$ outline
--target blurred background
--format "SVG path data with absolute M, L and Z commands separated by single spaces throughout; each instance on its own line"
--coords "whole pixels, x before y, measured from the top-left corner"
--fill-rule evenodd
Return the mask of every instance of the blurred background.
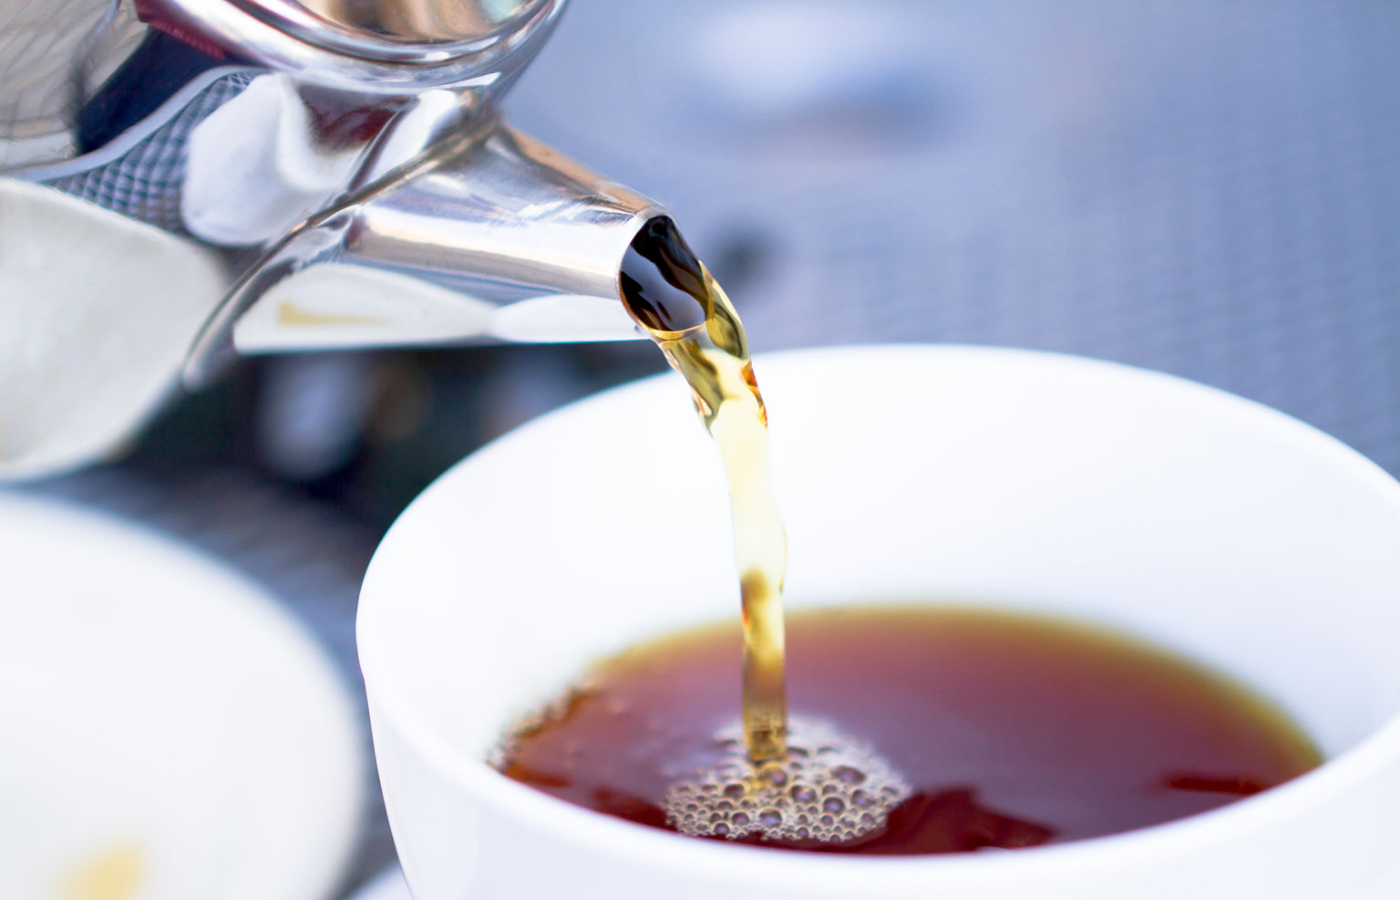
M 1172 372 L 1256 399 L 1319 426 L 1400 475 L 1400 5 L 1389 0 L 1176 0 L 1172 2 L 981 0 L 573 0 L 558 30 L 505 103 L 512 124 L 673 208 L 692 245 L 732 295 L 758 352 L 825 344 L 900 341 L 1000 344 L 1076 353 Z M 635 343 L 337 354 L 246 361 L 219 385 L 172 408 L 121 461 L 31 488 L 134 516 L 206 548 L 269 586 L 329 643 L 351 682 L 358 678 L 351 630 L 358 582 L 377 540 L 416 493 L 462 456 L 511 427 L 569 400 L 665 368 L 653 347 Z M 393 858 L 381 807 L 376 802 L 352 884 Z

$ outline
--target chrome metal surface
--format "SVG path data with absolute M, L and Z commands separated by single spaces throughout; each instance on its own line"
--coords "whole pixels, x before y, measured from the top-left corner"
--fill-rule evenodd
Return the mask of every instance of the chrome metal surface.
M 648 218 L 666 211 L 498 123 L 493 107 L 552 29 L 565 0 L 0 0 L 0 176 L 52 189 L 186 241 L 191 253 L 218 254 L 229 272 L 223 301 L 170 369 L 192 386 L 210 378 L 231 354 L 409 343 L 602 340 L 637 336 L 620 300 L 617 271 L 628 243 Z M 74 246 L 70 252 L 75 268 L 104 257 L 99 248 Z
M 594 173 L 484 114 L 467 131 L 388 185 L 378 185 L 309 222 L 246 273 L 199 339 L 184 372 L 187 384 L 198 385 L 215 373 L 233 349 L 243 354 L 395 344 L 616 340 L 637 337 L 637 329 L 620 301 L 620 264 L 631 240 L 649 219 L 668 213 L 663 207 Z

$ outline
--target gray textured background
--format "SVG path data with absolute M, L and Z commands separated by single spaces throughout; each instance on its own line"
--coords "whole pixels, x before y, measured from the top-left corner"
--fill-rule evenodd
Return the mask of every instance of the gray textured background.
M 724 256 L 732 241 L 754 238 L 766 247 L 753 278 L 730 288 L 759 348 L 865 341 L 944 341 L 1003 344 L 1081 353 L 1181 374 L 1274 405 L 1341 438 L 1395 472 L 1400 470 L 1400 3 L 1383 0 L 1183 0 L 1123 3 L 1112 0 L 864 0 L 860 3 L 773 3 L 770 8 L 830 17 L 857 35 L 847 59 L 831 34 L 809 41 L 836 87 L 788 108 L 745 105 L 738 89 L 717 90 L 715 74 L 688 44 L 737 14 L 770 4 L 689 0 L 579 0 L 508 103 L 517 124 L 672 206 L 702 256 Z M 887 24 L 903 43 L 880 55 L 861 48 Z

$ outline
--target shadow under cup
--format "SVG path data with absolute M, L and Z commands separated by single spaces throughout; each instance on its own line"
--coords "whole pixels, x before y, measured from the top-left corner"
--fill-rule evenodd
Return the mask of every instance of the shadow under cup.
M 1272 697 L 1313 736 L 1330 762 L 1285 786 L 1210 813 L 1127 834 L 1028 850 L 900 859 L 825 858 L 683 838 L 579 809 L 503 778 L 483 761 L 511 719 L 556 695 L 594 659 L 650 636 L 739 613 L 725 489 L 714 449 L 693 417 L 680 379 L 667 376 L 609 392 L 547 416 L 478 452 L 441 478 L 402 515 L 375 555 L 362 591 L 358 630 L 379 766 L 400 858 L 417 900 L 545 896 L 793 898 L 966 896 L 980 898 L 1382 898 L 1400 888 L 1400 486 L 1378 468 L 1323 434 L 1259 405 L 1173 378 L 1071 357 L 1007 350 L 894 346 L 805 351 L 757 359 L 755 369 L 770 406 L 774 477 L 789 533 L 789 606 L 948 600 L 1056 613 L 1108 624 L 1207 662 Z

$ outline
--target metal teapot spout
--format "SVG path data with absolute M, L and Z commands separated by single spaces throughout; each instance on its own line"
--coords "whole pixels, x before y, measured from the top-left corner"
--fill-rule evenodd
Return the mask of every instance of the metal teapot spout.
M 217 371 L 228 356 L 336 348 L 488 342 L 570 342 L 628 339 L 639 335 L 621 300 L 619 277 L 623 257 L 634 236 L 649 220 L 669 213 L 653 201 L 611 182 L 505 124 L 490 112 L 478 114 L 466 130 L 449 138 L 401 174 L 308 221 L 247 272 L 200 334 L 185 368 L 186 384 L 197 385 Z

